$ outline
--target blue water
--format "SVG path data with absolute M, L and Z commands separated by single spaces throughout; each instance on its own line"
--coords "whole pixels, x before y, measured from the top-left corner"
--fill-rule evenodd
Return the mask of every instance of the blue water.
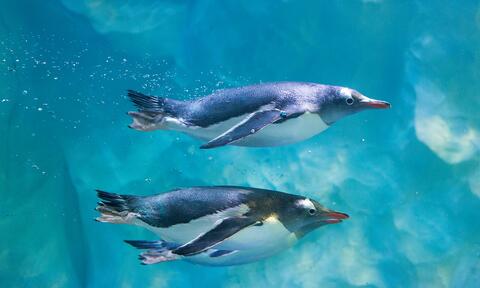
M 480 3 L 476 1 L 390 1 L 386 0 L 312 1 L 207 1 L 1 0 L 0 13 L 0 287 L 480 287 L 480 42 Z M 291 249 L 263 261 L 235 267 L 211 268 L 179 261 L 147 266 L 138 265 L 136 250 L 123 243 L 122 239 L 155 239 L 153 235 L 139 227 L 94 223 L 96 200 L 95 187 L 119 193 L 145 195 L 193 185 L 225 185 L 229 184 L 272 189 L 313 197 L 326 206 L 350 214 L 348 221 L 314 231 Z M 125 112 L 133 108 L 125 96 L 126 88 L 179 99 L 192 99 L 222 88 L 281 80 L 308 81 L 352 87 L 373 98 L 387 100 L 393 104 L 392 110 L 363 112 L 342 120 L 329 130 L 305 142 L 283 147 L 255 149 L 230 146 L 206 151 L 197 149 L 201 142 L 175 132 L 143 133 L 126 128 L 130 121 Z

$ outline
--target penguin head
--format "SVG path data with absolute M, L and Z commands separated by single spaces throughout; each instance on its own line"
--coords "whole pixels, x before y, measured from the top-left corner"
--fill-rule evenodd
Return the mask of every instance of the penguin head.
M 353 89 L 334 86 L 333 89 L 328 89 L 324 95 L 323 100 L 320 106 L 321 107 L 319 112 L 321 117 L 326 124 L 330 125 L 345 116 L 369 109 L 387 109 L 391 107 L 390 103 L 384 101 L 372 99 L 365 96 Z
M 295 214 L 295 234 L 300 237 L 302 237 L 306 234 L 314 230 L 325 225 L 339 223 L 343 220 L 349 218 L 347 214 L 331 210 L 323 206 L 319 203 L 317 201 L 306 198 L 302 198 L 295 201 L 294 206 Z

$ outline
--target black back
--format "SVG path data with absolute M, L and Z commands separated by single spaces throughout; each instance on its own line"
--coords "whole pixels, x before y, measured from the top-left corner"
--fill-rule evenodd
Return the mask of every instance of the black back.
M 270 215 L 275 214 L 279 216 L 280 220 L 288 218 L 282 211 L 288 211 L 288 207 L 293 205 L 294 201 L 300 199 L 304 199 L 304 197 L 270 190 L 230 186 L 208 186 L 204 187 L 195 187 L 175 190 L 165 193 L 153 196 L 148 196 L 140 197 L 130 196 L 128 202 L 130 210 L 139 214 L 141 220 L 152 226 L 159 227 L 167 227 L 182 223 L 187 223 L 195 219 L 221 211 L 226 209 L 244 204 L 248 205 L 250 211 L 244 216 L 250 216 L 256 219 L 261 219 Z
M 207 96 L 186 103 L 178 112 L 176 116 L 184 119 L 191 124 L 197 126 L 204 127 L 236 117 L 251 113 L 258 110 L 261 106 L 270 105 L 277 109 L 303 113 L 300 108 L 306 100 L 314 103 L 318 103 L 318 97 L 322 91 L 328 89 L 328 86 L 313 83 L 295 82 L 275 82 L 222 90 L 217 91 Z

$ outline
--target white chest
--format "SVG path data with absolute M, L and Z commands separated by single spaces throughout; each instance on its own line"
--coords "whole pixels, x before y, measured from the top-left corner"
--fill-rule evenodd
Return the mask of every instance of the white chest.
M 234 250 L 256 249 L 256 248 L 268 251 L 272 249 L 283 249 L 291 244 L 289 242 L 292 233 L 286 229 L 284 225 L 274 217 L 263 220 L 263 224 L 259 226 L 251 226 L 243 229 L 217 246 L 219 249 Z

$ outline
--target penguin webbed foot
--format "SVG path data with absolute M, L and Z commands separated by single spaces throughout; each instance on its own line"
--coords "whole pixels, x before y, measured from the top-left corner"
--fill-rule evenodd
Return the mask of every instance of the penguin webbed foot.
M 141 253 L 138 257 L 142 265 L 148 265 L 153 264 L 180 259 L 181 256 L 172 253 L 172 250 L 180 246 L 174 243 L 168 242 L 162 240 L 156 241 L 134 240 L 123 240 L 127 243 L 138 249 L 147 249 L 147 251 Z
M 139 131 L 151 131 L 157 129 L 159 129 L 158 124 L 162 122 L 163 116 L 162 114 L 158 114 L 154 116 L 150 113 L 149 113 L 130 111 L 127 115 L 131 116 L 133 121 L 128 127 Z
M 165 251 L 147 250 L 149 251 L 144 252 L 139 255 L 139 261 L 140 259 L 142 265 L 148 265 L 171 261 L 179 259 L 179 256 L 174 254 L 169 251 L 168 252 L 170 253 L 165 253 Z

